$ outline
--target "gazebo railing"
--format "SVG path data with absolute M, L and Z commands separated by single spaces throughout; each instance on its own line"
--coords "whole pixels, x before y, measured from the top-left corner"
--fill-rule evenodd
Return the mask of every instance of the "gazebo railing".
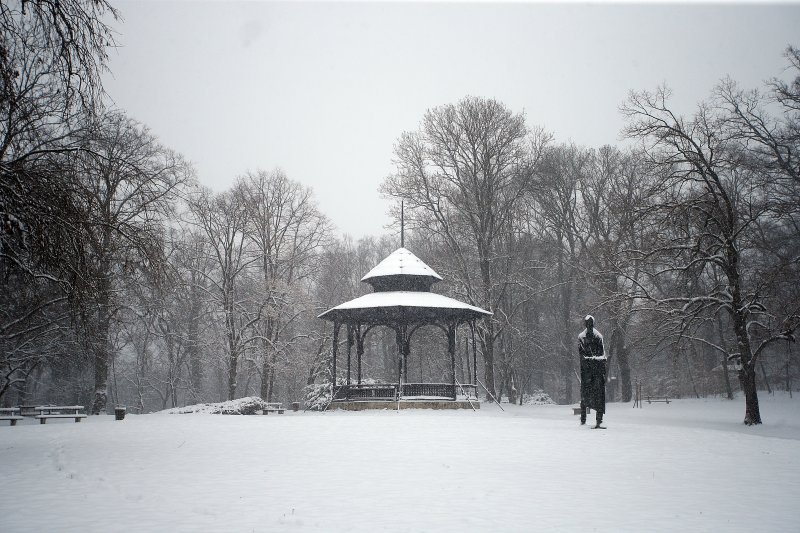
M 462 398 L 472 400 L 477 400 L 477 387 L 473 384 L 466 384 L 456 385 L 444 383 L 385 383 L 381 384 L 360 384 L 336 385 L 333 401 L 354 401 L 387 400 L 394 401 L 398 399 L 398 392 L 400 399 L 412 399 L 416 398 L 456 400 Z
M 339 385 L 335 387 L 334 401 L 355 400 L 391 400 L 393 401 L 397 399 L 397 384 L 351 384 L 349 385 Z
M 431 398 L 454 399 L 456 397 L 454 385 L 442 383 L 403 383 L 401 387 L 401 398 L 412 398 L 416 397 Z

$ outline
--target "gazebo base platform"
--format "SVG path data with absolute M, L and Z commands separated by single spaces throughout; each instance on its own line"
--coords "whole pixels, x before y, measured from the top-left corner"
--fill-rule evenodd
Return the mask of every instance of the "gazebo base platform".
M 350 411 L 373 410 L 390 409 L 388 410 L 405 409 L 479 409 L 481 404 L 477 401 L 472 401 L 472 404 L 465 400 L 401 400 L 401 402 L 385 400 L 370 400 L 368 401 L 335 401 L 330 403 L 326 410 L 346 410 Z

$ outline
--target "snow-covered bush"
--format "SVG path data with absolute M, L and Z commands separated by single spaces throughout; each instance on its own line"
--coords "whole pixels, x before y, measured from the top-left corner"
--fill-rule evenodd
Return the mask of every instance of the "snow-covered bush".
M 318 411 L 322 411 L 326 409 L 331 400 L 331 385 L 328 381 L 323 383 L 308 385 L 304 388 L 305 394 L 305 407 L 307 410 Z
M 537 390 L 532 393 L 523 395 L 523 405 L 545 405 L 556 404 L 552 399 L 547 393 L 542 390 Z

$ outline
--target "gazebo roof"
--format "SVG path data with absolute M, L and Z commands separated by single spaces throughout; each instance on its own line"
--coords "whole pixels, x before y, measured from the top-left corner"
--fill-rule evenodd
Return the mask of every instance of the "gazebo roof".
M 375 291 L 429 291 L 431 284 L 443 280 L 438 274 L 415 255 L 405 248 L 401 247 L 394 251 L 365 275 L 360 281 L 371 284 Z
M 438 274 L 410 251 L 401 247 L 388 256 L 363 277 L 361 281 L 371 284 L 375 291 L 336 306 L 319 315 L 319 318 L 342 323 L 383 324 L 404 324 L 426 322 L 432 323 L 442 320 L 462 321 L 491 316 L 491 312 L 430 291 L 431 284 L 443 279 Z
M 370 293 L 339 305 L 323 313 L 319 317 L 327 320 L 343 322 L 352 321 L 368 324 L 404 323 L 426 321 L 433 319 L 449 319 L 464 320 L 492 316 L 491 312 L 436 293 L 417 291 L 386 291 Z

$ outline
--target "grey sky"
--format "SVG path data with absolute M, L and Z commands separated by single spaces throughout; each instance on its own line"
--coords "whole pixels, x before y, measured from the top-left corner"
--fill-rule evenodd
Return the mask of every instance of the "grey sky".
M 163 142 L 193 160 L 202 184 L 223 191 L 245 170 L 283 168 L 289 177 L 313 188 L 321 208 L 342 232 L 357 237 L 384 233 L 389 203 L 379 197 L 378 186 L 392 169 L 392 147 L 401 132 L 416 129 L 426 109 L 455 101 L 467 95 L 497 98 L 514 111 L 525 111 L 528 122 L 553 132 L 557 141 L 572 141 L 591 146 L 617 143 L 623 122 L 617 110 L 630 89 L 652 89 L 664 81 L 673 89 L 675 106 L 687 112 L 726 74 L 750 88 L 779 73 L 785 65 L 781 54 L 787 44 L 800 45 L 800 4 L 765 5 L 615 4 L 378 3 L 122 2 L 117 4 L 125 20 L 118 27 L 120 48 L 111 55 L 112 76 L 105 87 L 118 106 L 149 126 Z

